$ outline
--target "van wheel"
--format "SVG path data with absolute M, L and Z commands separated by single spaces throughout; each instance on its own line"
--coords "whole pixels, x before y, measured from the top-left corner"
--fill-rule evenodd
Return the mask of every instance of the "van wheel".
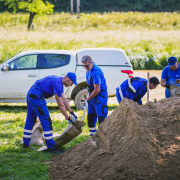
M 77 109 L 83 109 L 85 99 L 88 97 L 88 90 L 87 89 L 83 89 L 79 91 L 76 95 L 74 101 L 75 105 Z

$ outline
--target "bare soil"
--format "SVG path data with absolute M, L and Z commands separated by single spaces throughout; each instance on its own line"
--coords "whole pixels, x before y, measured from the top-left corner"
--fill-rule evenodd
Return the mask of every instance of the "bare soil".
M 50 166 L 49 173 L 52 180 L 99 180 L 176 180 L 180 179 L 180 102 L 180 98 L 171 98 L 167 99 L 163 99 L 155 103 L 153 102 L 149 102 L 144 105 L 139 105 L 131 100 L 124 99 L 116 109 L 106 118 L 104 122 L 100 124 L 98 131 L 93 137 L 86 140 L 80 144 L 75 146 L 64 153 L 53 157 L 51 160 L 52 165 Z

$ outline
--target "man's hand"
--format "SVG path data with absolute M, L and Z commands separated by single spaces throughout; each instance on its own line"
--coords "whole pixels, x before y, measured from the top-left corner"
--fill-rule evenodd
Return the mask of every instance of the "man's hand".
M 90 102 L 86 99 L 85 98 L 84 105 L 84 107 L 85 105 L 87 109 L 88 107 L 88 103 Z
M 70 115 L 68 119 L 66 117 L 66 121 L 67 120 L 69 124 L 72 123 L 73 123 L 73 121 L 70 117 Z
M 75 115 L 73 111 L 71 111 L 70 114 L 71 117 L 73 122 L 76 122 L 74 121 L 78 120 L 77 116 Z
M 165 86 L 166 88 L 170 88 L 170 84 L 168 83 L 166 83 Z

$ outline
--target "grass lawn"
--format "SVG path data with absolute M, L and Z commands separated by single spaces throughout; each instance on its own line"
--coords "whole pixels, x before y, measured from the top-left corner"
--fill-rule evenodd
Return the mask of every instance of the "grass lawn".
M 27 106 L 24 104 L 8 104 L 0 103 L 0 163 L 0 179 L 7 180 L 11 179 L 25 180 L 23 179 L 35 180 L 39 179 L 42 180 L 49 179 L 48 172 L 48 166 L 50 165 L 43 163 L 49 161 L 53 155 L 44 152 L 40 152 L 22 149 L 22 144 L 20 143 L 22 138 L 23 132 L 23 128 L 25 123 L 26 115 L 26 110 Z M 48 106 L 52 121 L 53 121 L 54 135 L 61 134 L 68 125 L 63 116 L 60 112 L 56 104 L 48 104 Z M 67 144 L 62 147 L 62 150 L 67 150 L 75 145 L 80 143 L 90 137 L 89 134 L 87 124 L 83 128 L 83 133 L 77 137 Z M 78 110 L 73 106 L 71 107 L 80 120 L 82 120 L 83 110 Z M 116 105 L 110 104 L 109 110 L 109 114 L 118 106 Z M 31 145 L 37 149 L 41 146 L 35 145 Z M 88 122 L 86 116 L 84 122 Z

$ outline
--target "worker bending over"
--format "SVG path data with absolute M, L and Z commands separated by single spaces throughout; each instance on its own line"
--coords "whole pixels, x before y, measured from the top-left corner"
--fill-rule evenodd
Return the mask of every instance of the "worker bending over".
M 86 73 L 86 80 L 88 88 L 89 93 L 89 97 L 87 98 L 88 106 L 88 118 L 87 116 L 88 121 L 88 125 L 90 133 L 90 136 L 93 136 L 96 132 L 96 127 L 97 117 L 100 124 L 101 123 L 102 123 L 107 116 L 108 112 L 108 108 L 107 103 L 108 95 L 106 81 L 104 77 L 104 75 L 102 71 L 93 61 L 91 57 L 86 55 L 86 56 L 83 57 L 81 61 L 83 65 L 87 72 Z
M 176 57 L 171 56 L 168 60 L 168 66 L 165 67 L 162 72 L 161 79 L 161 85 L 162 87 L 166 87 L 165 92 L 165 97 L 168 98 L 171 96 L 170 91 L 169 92 L 170 85 L 176 85 L 180 86 L 180 84 L 176 84 L 176 80 L 179 79 L 180 79 L 180 70 L 178 62 L 176 58 Z
M 119 105 L 123 98 L 131 99 L 141 105 L 142 105 L 142 100 L 141 98 L 146 94 L 147 90 L 147 80 L 143 78 L 137 77 L 132 77 L 132 78 L 125 80 L 120 86 L 116 88 L 116 97 L 118 101 Z M 157 77 L 151 77 L 149 81 L 149 89 L 155 89 L 160 83 Z
M 74 113 L 70 107 L 69 103 L 64 94 L 64 87 L 72 86 L 73 84 L 77 85 L 76 79 L 76 75 L 74 73 L 70 72 L 65 75 L 67 76 L 61 77 L 53 75 L 48 76 L 36 81 L 32 87 L 30 89 L 27 95 L 27 116 L 25 125 L 24 129 L 23 140 L 23 148 L 30 148 L 31 135 L 32 133 L 33 125 L 35 124 L 37 116 L 38 116 L 40 121 L 42 125 L 44 136 L 45 141 L 48 148 L 48 152 L 53 153 L 63 153 L 57 149 L 56 149 L 54 140 L 53 139 L 53 132 L 52 123 L 46 103 L 45 99 L 46 99 L 53 96 L 54 95 L 61 113 L 65 116 L 65 119 L 71 122 L 72 122 L 72 120 L 68 114 L 67 115 L 66 108 L 70 113 L 71 117 L 72 117 L 77 120 L 77 116 Z

